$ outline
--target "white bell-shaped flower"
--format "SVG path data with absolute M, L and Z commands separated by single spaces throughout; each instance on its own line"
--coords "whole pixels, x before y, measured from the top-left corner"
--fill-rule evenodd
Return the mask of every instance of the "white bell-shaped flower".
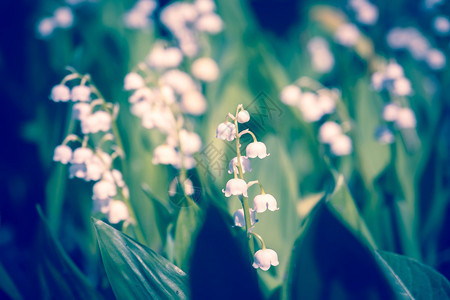
M 112 161 L 112 159 L 110 155 L 102 151 L 98 151 L 95 153 L 97 154 L 92 156 L 89 160 L 85 162 L 86 168 L 86 175 L 84 179 L 87 181 L 96 181 L 100 180 L 106 171 L 110 168 Z
M 298 105 L 300 101 L 302 94 L 301 90 L 298 86 L 294 85 L 289 85 L 285 87 L 284 87 L 281 92 L 280 97 L 281 100 L 284 104 L 292 106 Z
M 129 102 L 135 104 L 133 103 L 137 103 L 141 101 L 147 101 L 151 102 L 155 97 L 155 94 L 150 88 L 146 87 L 140 87 L 142 88 L 138 88 L 129 98 Z
M 200 137 L 197 133 L 193 132 L 188 132 L 187 130 L 183 129 L 179 133 L 182 152 L 186 154 L 193 154 L 201 150 L 202 143 Z
M 86 147 L 81 147 L 76 149 L 75 149 L 73 153 L 73 156 L 70 162 L 73 164 L 81 164 L 85 163 L 92 158 L 93 154 L 94 155 L 92 150 Z
M 240 156 L 240 158 L 242 170 L 243 173 L 250 172 L 252 171 L 250 160 L 246 157 L 244 156 Z M 235 171 L 234 170 L 233 166 L 236 166 L 236 169 L 239 174 L 239 171 L 237 167 L 238 163 L 237 157 L 235 157 L 230 161 L 229 166 L 229 168 L 228 173 L 231 174 Z
M 56 23 L 53 17 L 48 17 L 41 20 L 40 20 L 38 25 L 37 28 L 38 33 L 41 38 L 47 38 L 51 36 L 56 27 Z
M 340 125 L 335 122 L 332 121 L 328 121 L 321 125 L 321 126 L 319 130 L 319 140 L 323 143 L 331 143 L 334 138 L 342 133 L 342 130 Z
M 395 122 L 398 128 L 406 129 L 407 128 L 415 128 L 416 126 L 416 118 L 414 112 L 409 108 L 400 108 L 397 115 Z
M 192 78 L 188 74 L 177 69 L 172 69 L 163 74 L 160 79 L 160 85 L 167 85 L 171 87 L 174 91 L 180 95 L 192 90 L 196 90 L 196 85 Z
M 257 213 L 261 213 L 267 210 L 268 209 L 271 211 L 275 211 L 279 209 L 277 206 L 277 202 L 275 198 L 270 194 L 264 194 L 266 193 L 255 196 L 253 200 L 253 207 Z
M 207 105 L 206 99 L 204 97 L 202 93 L 196 90 L 190 90 L 192 91 L 185 92 L 182 96 L 180 105 L 183 112 L 193 115 L 197 116 L 202 114 L 206 111 Z
M 83 102 L 77 102 L 79 103 L 75 103 L 72 108 L 72 118 L 76 120 L 83 120 L 91 114 L 91 112 L 92 108 L 90 104 Z
M 90 100 L 91 89 L 87 86 L 83 85 L 77 85 L 79 86 L 74 86 L 71 91 L 71 97 L 72 101 L 76 102 L 77 101 L 86 102 Z
M 226 185 L 226 188 L 222 190 L 226 197 L 230 197 L 232 195 L 242 195 L 246 198 L 248 196 L 247 191 L 247 184 L 244 180 L 235 178 L 233 178 L 228 181 Z
M 230 122 L 226 121 L 227 122 L 221 123 L 219 124 L 216 131 L 216 138 L 218 138 L 224 140 L 233 141 L 236 137 L 236 128 L 234 124 Z
M 352 152 L 353 148 L 351 138 L 344 134 L 341 134 L 333 138 L 332 142 L 330 144 L 331 151 L 334 155 L 339 156 L 349 155 Z
M 196 0 L 194 3 L 195 7 L 200 14 L 204 14 L 209 13 L 214 11 L 216 7 L 214 1 L 210 0 Z
M 353 24 L 347 23 L 339 26 L 336 31 L 334 37 L 337 43 L 348 47 L 356 45 L 358 41 L 360 36 L 360 32 L 359 29 Z
M 69 146 L 65 145 L 60 145 L 55 148 L 54 153 L 53 160 L 61 162 L 63 164 L 67 164 L 72 158 L 72 150 Z
M 248 111 L 244 110 L 243 110 L 239 111 L 239 112 L 237 116 L 237 119 L 239 123 L 245 123 L 249 121 L 250 120 L 250 116 Z
M 382 115 L 384 120 L 391 122 L 396 120 L 399 112 L 400 108 L 397 104 L 393 103 L 388 103 L 390 104 L 385 105 L 383 109 Z
M 126 75 L 124 81 L 124 89 L 127 90 L 136 90 L 143 87 L 145 84 L 144 80 L 142 77 L 142 76 L 135 72 L 131 72 Z
M 93 189 L 93 199 L 104 200 L 113 197 L 117 194 L 117 189 L 115 184 L 105 180 L 101 180 L 94 184 Z
M 394 93 L 400 96 L 406 96 L 412 93 L 412 91 L 411 82 L 407 79 L 403 77 L 396 79 L 393 83 L 393 93 Z
M 175 164 L 179 161 L 179 156 L 177 152 L 173 146 L 167 145 L 161 145 L 157 147 L 154 150 L 152 162 L 154 164 Z
M 113 170 L 105 172 L 102 177 L 102 180 L 108 181 L 115 184 L 117 186 L 121 188 L 123 188 L 125 187 L 125 183 L 123 179 L 122 173 L 118 170 L 117 169 L 113 169 Z
M 267 149 L 264 143 L 262 142 L 253 142 L 249 144 L 248 144 L 246 148 L 246 156 L 250 158 L 254 158 L 258 157 L 261 159 L 262 159 L 270 155 L 271 154 L 267 153 Z
M 71 99 L 71 95 L 70 90 L 66 85 L 60 84 L 61 85 L 56 85 L 52 88 L 51 93 L 51 99 L 56 102 L 66 102 L 70 100 Z
M 277 254 L 274 250 L 270 249 L 261 249 L 256 252 L 254 256 L 254 261 L 253 265 L 254 269 L 261 268 L 261 270 L 266 271 L 271 267 L 269 266 L 275 266 L 279 265 L 279 262 Z
M 117 200 L 113 200 L 109 203 L 108 220 L 109 222 L 113 224 L 119 223 L 120 221 L 124 221 L 128 219 L 130 215 L 127 207 L 124 202 Z
M 61 8 L 57 8 L 54 12 L 54 16 L 53 17 L 57 26 L 61 28 L 70 28 L 73 24 L 73 19 L 74 19 L 72 10 L 68 7 L 59 7 Z
M 224 26 L 223 23 L 222 19 L 217 14 L 213 13 L 208 13 L 203 15 L 196 21 L 195 25 L 196 29 L 202 32 L 206 32 L 212 34 L 216 34 L 222 31 Z
M 81 120 L 81 126 L 83 134 L 94 133 L 101 131 L 105 132 L 110 130 L 112 125 L 112 118 L 110 114 L 104 111 L 98 111 L 94 113 Z
M 244 211 L 241 207 L 241 209 L 239 209 L 235 212 L 233 217 L 234 219 L 235 226 L 244 227 L 245 227 L 245 218 Z M 250 214 L 251 222 L 251 226 L 255 224 L 256 220 L 255 215 L 255 210 L 250 208 Z
M 324 114 L 330 114 L 335 111 L 336 104 L 335 100 L 329 94 L 323 93 L 321 94 L 319 94 L 317 100 L 317 104 L 320 108 Z
M 158 44 L 154 46 L 150 53 L 147 57 L 147 63 L 152 67 L 158 69 L 176 68 L 182 62 L 183 58 L 183 54 L 179 49 L 174 47 L 166 48 L 159 42 Z
M 197 58 L 192 64 L 191 67 L 191 71 L 194 77 L 198 79 L 206 82 L 210 82 L 214 81 L 218 78 L 219 74 L 219 69 L 216 62 L 212 59 L 208 57 Z

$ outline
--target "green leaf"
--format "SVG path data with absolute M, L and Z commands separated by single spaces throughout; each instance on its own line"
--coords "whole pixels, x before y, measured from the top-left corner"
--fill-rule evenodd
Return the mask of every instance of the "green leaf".
M 98 239 L 99 246 L 104 266 L 110 283 L 115 295 L 119 299 L 187 299 L 189 294 L 188 281 L 186 274 L 167 260 L 150 249 L 138 243 L 127 236 L 101 221 L 93 219 L 94 226 Z
M 258 286 L 257 272 L 253 269 L 247 240 L 244 231 L 240 228 L 233 228 L 231 219 L 229 215 L 211 203 L 205 213 L 205 220 L 202 227 L 199 231 L 194 247 L 189 275 L 191 281 L 192 299 L 263 299 Z
M 300 236 L 295 244 L 291 259 L 291 266 L 287 284 L 287 299 L 396 299 L 393 288 L 374 256 L 370 248 L 360 241 L 337 215 L 335 209 L 328 202 L 320 201 L 311 214 Z
M 44 285 L 44 289 L 43 293 L 49 298 L 60 299 L 101 299 L 101 297 L 94 288 L 85 276 L 71 260 L 57 240 L 52 235 L 49 225 L 44 216 L 39 206 L 37 208 L 42 224 L 42 242 L 40 252 L 42 256 L 39 261 L 39 272 Z
M 395 288 L 397 292 L 411 299 L 450 299 L 450 282 L 442 275 L 429 266 L 423 264 L 418 261 L 411 258 L 393 253 L 382 251 L 376 251 L 376 258 L 384 268 L 386 273 L 390 276 L 392 276 L 392 281 L 395 282 Z
M 10 276 L 4 266 L 0 263 L 0 296 L 4 295 L 3 294 L 3 293 L 12 299 L 23 299 L 23 298 L 15 284 Z

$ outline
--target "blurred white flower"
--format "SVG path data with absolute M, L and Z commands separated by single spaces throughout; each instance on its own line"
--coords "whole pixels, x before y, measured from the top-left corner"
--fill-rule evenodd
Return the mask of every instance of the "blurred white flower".
M 156 98 L 156 97 L 155 93 L 149 88 L 147 87 L 142 87 L 134 91 L 134 92 L 129 98 L 129 102 L 133 104 L 138 102 L 141 101 L 148 101 L 150 102 Z
M 196 21 L 195 25 L 196 29 L 202 32 L 206 32 L 212 34 L 216 34 L 222 31 L 223 29 L 223 22 L 221 18 L 217 14 L 213 13 L 209 13 L 204 15 L 203 15 Z
M 278 257 L 276 252 L 274 250 L 270 249 L 261 249 L 256 252 L 254 256 L 254 261 L 253 265 L 254 269 L 261 268 L 261 270 L 266 271 L 272 266 L 270 265 L 275 266 L 279 265 Z
M 186 154 L 193 154 L 201 150 L 202 143 L 200 137 L 197 133 L 193 132 L 188 132 L 187 130 L 183 129 L 182 129 L 179 134 L 182 152 Z
M 179 66 L 183 59 L 183 53 L 178 48 L 174 47 L 165 48 L 162 43 L 157 43 L 152 49 L 148 56 L 147 56 L 146 60 L 149 66 L 156 69 L 160 69 L 175 68 Z
M 53 17 L 48 17 L 40 20 L 38 25 L 37 28 L 38 33 L 41 38 L 46 38 L 50 37 L 56 27 L 56 23 Z
M 234 124 L 230 122 L 226 121 L 225 123 L 220 123 L 217 128 L 216 133 L 216 138 L 218 138 L 224 140 L 233 141 L 236 137 L 236 128 Z
M 236 211 L 233 216 L 234 220 L 235 226 L 241 227 L 245 227 L 245 219 L 244 210 L 241 208 Z M 249 211 L 250 209 L 251 226 L 255 224 L 256 220 L 255 215 L 255 210 L 250 208 Z
M 412 90 L 411 84 L 409 80 L 403 77 L 396 79 L 393 83 L 393 88 L 392 92 L 400 96 L 406 96 L 410 94 L 411 94 Z
M 240 158 L 242 170 L 243 173 L 250 172 L 252 171 L 250 160 L 245 156 L 240 156 Z M 234 169 L 233 166 L 236 166 L 237 173 L 239 173 L 239 169 L 237 167 L 238 164 L 237 157 L 234 157 L 229 163 L 229 168 L 228 172 L 229 174 L 233 174 L 234 173 Z
M 385 71 L 384 72 L 384 76 L 389 79 L 398 79 L 403 77 L 404 76 L 404 72 L 403 69 L 398 63 L 394 62 L 390 62 L 386 67 Z
M 430 49 L 427 53 L 425 60 L 431 69 L 438 70 L 443 69 L 446 65 L 446 58 L 445 56 L 440 50 L 436 49 Z
M 310 92 L 306 92 L 304 93 L 303 93 L 298 104 L 298 107 L 302 113 L 303 117 L 304 118 L 306 122 L 314 122 L 320 120 L 324 114 L 324 113 L 322 109 L 318 104 L 318 96 L 314 93 Z
M 123 188 L 125 187 L 125 183 L 123 179 L 122 173 L 118 170 L 116 169 L 112 169 L 114 170 L 107 171 L 103 173 L 102 180 L 108 181 L 115 184 L 117 186 L 121 188 Z
M 91 89 L 87 86 L 83 85 L 77 85 L 79 86 L 74 86 L 71 91 L 71 98 L 73 102 L 78 101 L 85 102 L 90 100 Z
M 117 189 L 115 185 L 109 181 L 101 180 L 94 184 L 93 189 L 93 199 L 96 200 L 105 200 L 115 196 L 117 193 Z
M 180 105 L 183 112 L 193 115 L 199 115 L 203 114 L 206 110 L 207 106 L 206 100 L 201 92 L 194 90 L 190 90 L 192 91 L 185 92 L 182 96 Z
M 250 120 L 250 116 L 248 111 L 244 110 L 243 110 L 239 111 L 239 112 L 237 116 L 237 119 L 239 123 L 245 123 L 249 121 Z
M 289 85 L 285 87 L 284 87 L 281 92 L 280 94 L 280 98 L 283 103 L 287 105 L 293 106 L 297 105 L 300 101 L 302 94 L 301 90 L 298 86 L 294 85 Z
M 178 163 L 179 156 L 174 147 L 169 145 L 161 145 L 157 147 L 154 150 L 152 162 L 154 164 L 164 164 L 168 165 L 170 164 L 174 165 Z
M 278 210 L 277 203 L 276 199 L 270 194 L 260 194 L 256 196 L 255 196 L 253 200 L 253 207 L 257 213 L 261 213 L 267 210 L 274 211 Z
M 385 126 L 378 126 L 375 131 L 375 137 L 377 140 L 379 142 L 383 144 L 390 144 L 394 142 L 395 138 L 392 132 Z
M 66 102 L 70 100 L 71 99 L 71 95 L 70 90 L 66 85 L 60 84 L 54 86 L 51 91 L 51 99 L 56 102 L 62 101 L 60 102 Z
M 395 124 L 396 124 L 398 128 L 404 129 L 409 128 L 415 128 L 416 126 L 416 120 L 414 112 L 409 108 L 400 108 L 398 112 L 397 119 L 396 117 Z
M 192 78 L 188 74 L 177 69 L 172 69 L 163 74 L 160 79 L 160 85 L 167 85 L 174 89 L 175 93 L 181 94 L 196 89 L 196 85 Z
M 142 77 L 142 76 L 137 73 L 133 72 L 126 74 L 124 81 L 124 89 L 127 90 L 136 90 L 141 88 L 144 87 L 145 83 L 143 78 Z
M 89 115 L 81 120 L 81 126 L 83 134 L 96 133 L 101 131 L 105 132 L 110 130 L 112 125 L 112 116 L 108 113 L 104 111 L 98 111 L 94 113 Z
M 71 163 L 70 167 L 69 168 L 69 178 L 77 177 L 78 178 L 85 178 L 86 174 L 86 165 L 83 163 L 77 164 L 79 163 Z
M 120 221 L 124 221 L 126 220 L 130 217 L 128 209 L 124 202 L 117 200 L 113 200 L 109 202 L 108 213 L 108 221 L 113 224 L 119 223 Z
M 444 16 L 436 16 L 433 22 L 433 26 L 436 32 L 442 35 L 447 35 L 449 32 L 450 34 L 450 22 L 448 17 Z
M 318 91 L 319 93 L 317 99 L 317 104 L 323 113 L 324 114 L 330 114 L 335 111 L 336 104 L 335 100 L 332 96 L 327 93 L 320 93 L 320 91 Z
M 360 32 L 358 28 L 353 24 L 347 23 L 340 25 L 337 29 L 334 36 L 336 42 L 344 46 L 350 47 L 356 45 L 357 41 L 358 41 L 360 36 Z
M 73 24 L 73 14 L 71 8 L 67 7 L 59 7 L 61 8 L 57 8 L 54 12 L 54 16 L 53 16 L 56 26 L 63 28 L 68 28 L 72 26 Z
M 214 11 L 216 7 L 214 1 L 210 0 L 196 0 L 194 3 L 195 7 L 200 14 L 204 14 L 213 12 Z
M 192 64 L 191 67 L 191 71 L 194 77 L 198 79 L 203 81 L 210 82 L 214 81 L 218 78 L 219 74 L 219 69 L 216 62 L 212 59 L 207 57 L 197 58 Z
M 83 102 L 77 102 L 79 103 L 75 103 L 72 108 L 72 118 L 76 120 L 83 120 L 91 114 L 91 109 L 92 109 L 90 104 Z
M 251 142 L 253 143 L 249 143 L 246 148 L 246 156 L 250 158 L 254 158 L 258 157 L 261 159 L 262 159 L 270 155 L 270 154 L 267 153 L 267 149 L 264 143 L 262 142 Z
M 235 178 L 233 178 L 228 181 L 226 185 L 226 188 L 222 190 L 226 197 L 230 197 L 232 195 L 242 195 L 246 198 L 248 196 L 247 191 L 247 184 L 244 180 Z
M 334 155 L 339 156 L 349 155 L 352 151 L 353 148 L 351 138 L 344 134 L 342 134 L 333 138 L 332 142 L 330 144 L 331 151 Z
M 72 150 L 69 146 L 65 145 L 60 145 L 55 148 L 54 153 L 53 160 L 61 162 L 63 164 L 67 164 L 72 158 Z
M 71 164 L 83 164 L 85 163 L 92 158 L 93 154 L 94 155 L 92 150 L 88 148 L 84 147 L 80 147 L 76 149 L 75 149 L 71 160 Z
M 331 71 L 333 67 L 335 62 L 334 57 L 329 48 L 328 42 L 324 38 L 320 37 L 314 37 L 308 42 L 307 47 L 309 53 L 311 57 L 312 68 L 319 73 L 327 73 Z
M 331 143 L 335 137 L 336 137 L 342 134 L 342 129 L 340 125 L 335 122 L 331 121 L 328 121 L 321 125 L 321 126 L 319 130 L 319 140 L 323 143 Z
M 397 104 L 393 103 L 390 103 L 384 106 L 382 115 L 384 120 L 391 122 L 396 120 L 399 112 L 400 108 Z

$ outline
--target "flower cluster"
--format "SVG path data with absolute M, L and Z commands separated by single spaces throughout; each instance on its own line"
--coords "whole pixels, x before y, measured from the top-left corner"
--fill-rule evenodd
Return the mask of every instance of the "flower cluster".
M 388 32 L 387 37 L 387 42 L 390 47 L 395 50 L 407 50 L 414 59 L 426 62 L 431 69 L 436 70 L 443 69 L 446 65 L 446 59 L 444 53 L 439 49 L 431 47 L 430 43 L 420 31 L 413 27 L 395 27 Z
M 122 150 L 117 144 L 117 138 L 112 129 L 117 108 L 106 102 L 90 79 L 88 75 L 83 76 L 74 72 L 65 77 L 60 84 L 56 85 L 52 88 L 50 99 L 56 102 L 72 102 L 72 121 L 79 124 L 79 136 L 75 131 L 68 134 L 62 143 L 55 148 L 53 160 L 69 166 L 69 177 L 95 182 L 93 186 L 93 203 L 94 212 L 100 212 L 106 215 L 110 223 L 117 223 L 121 221 L 130 219 L 128 208 L 123 201 L 128 199 L 128 189 L 122 177 L 122 173 L 114 167 L 114 160 L 122 154 Z M 69 143 L 73 145 L 78 145 L 69 147 Z
M 202 91 L 202 83 L 215 81 L 219 75 L 219 69 L 217 63 L 210 57 L 202 56 L 205 49 L 200 48 L 194 37 L 198 37 L 199 32 L 203 31 L 217 33 L 219 29 L 210 31 L 191 28 L 194 22 L 203 24 L 202 18 L 218 18 L 222 27 L 221 19 L 214 13 L 215 5 L 211 0 L 198 0 L 193 3 L 175 2 L 164 9 L 161 14 L 162 21 L 169 29 L 178 42 L 172 45 L 162 41 L 156 42 L 144 61 L 139 64 L 133 71 L 126 75 L 124 82 L 124 89 L 133 93 L 128 97 L 131 105 L 131 112 L 142 120 L 142 126 L 148 129 L 155 129 L 165 135 L 165 142 L 154 149 L 153 156 L 153 164 L 159 164 L 170 165 L 179 170 L 180 174 L 171 184 L 180 182 L 187 197 L 193 194 L 192 182 L 186 178 L 186 171 L 195 167 L 196 163 L 193 155 L 201 149 L 202 145 L 200 136 L 196 133 L 187 129 L 189 125 L 186 115 L 197 116 L 201 115 L 206 111 L 207 103 Z M 203 25 L 203 29 L 209 26 Z M 187 67 L 187 70 L 180 66 Z
M 412 89 L 410 81 L 404 77 L 404 70 L 397 62 L 391 62 L 385 66 L 384 70 L 373 73 L 371 78 L 372 86 L 376 91 L 387 90 L 395 95 L 400 96 L 406 96 L 412 94 Z
M 52 16 L 43 18 L 39 22 L 37 26 L 37 32 L 41 38 L 48 38 L 53 34 L 54 30 L 58 28 L 65 29 L 72 27 L 74 19 L 73 13 L 71 8 L 67 6 L 56 8 Z
M 321 123 L 319 130 L 319 141 L 329 146 L 332 153 L 337 156 L 342 156 L 350 154 L 353 148 L 351 138 L 345 134 L 341 125 L 334 121 L 326 121 L 326 119 L 337 118 L 336 106 L 341 94 L 336 90 L 327 89 L 311 79 L 303 76 L 294 83 L 283 88 L 280 94 L 280 99 L 284 104 L 296 107 L 300 110 L 305 121 L 308 122 L 317 122 Z
M 329 47 L 328 42 L 324 38 L 320 37 L 314 37 L 309 41 L 307 45 L 307 49 L 311 57 L 312 68 L 319 73 L 329 73 L 334 66 L 335 62 L 334 57 Z
M 123 17 L 123 21 L 126 27 L 132 29 L 143 29 L 148 28 L 152 25 L 151 17 L 155 10 L 157 6 L 157 2 L 154 0 L 138 0 L 131 9 L 126 12 Z
M 279 265 L 277 253 L 273 250 L 266 248 L 264 241 L 261 236 L 252 231 L 256 221 L 256 213 L 262 213 L 267 210 L 272 211 L 278 210 L 277 202 L 273 195 L 265 193 L 262 183 L 257 180 L 249 182 L 245 181 L 244 174 L 252 171 L 250 159 L 256 158 L 263 159 L 270 155 L 264 143 L 257 140 L 256 136 L 248 129 L 239 131 L 238 124 L 249 122 L 250 118 L 249 112 L 244 109 L 241 103 L 237 108 L 235 116 L 229 113 L 226 118 L 225 122 L 219 124 L 216 133 L 216 138 L 227 141 L 232 141 L 236 140 L 236 157 L 230 161 L 228 170 L 229 174 L 234 174 L 234 178 L 228 180 L 225 189 L 222 190 L 226 197 L 238 196 L 242 205 L 242 209 L 238 209 L 234 214 L 235 226 L 245 227 L 249 240 L 250 249 L 254 255 L 254 260 L 253 267 L 266 271 L 272 266 Z M 249 208 L 248 193 L 248 188 L 257 183 L 260 188 L 260 193 L 253 198 L 253 208 Z M 253 141 L 246 146 L 245 156 L 241 154 L 241 138 L 245 134 L 252 135 Z M 261 249 L 254 253 L 253 235 L 261 242 Z

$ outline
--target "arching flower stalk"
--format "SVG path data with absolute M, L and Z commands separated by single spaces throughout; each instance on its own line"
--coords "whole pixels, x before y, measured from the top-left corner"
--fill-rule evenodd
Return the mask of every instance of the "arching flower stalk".
M 242 104 L 237 106 L 235 115 L 228 113 L 224 122 L 218 125 L 215 137 L 227 141 L 235 141 L 236 145 L 236 157 L 231 160 L 229 164 L 229 174 L 233 174 L 233 178 L 228 181 L 223 192 L 226 197 L 237 196 L 241 202 L 242 209 L 237 210 L 234 214 L 235 226 L 244 227 L 246 232 L 249 243 L 249 248 L 254 258 L 254 262 L 253 267 L 260 268 L 265 271 L 272 265 L 274 266 L 278 265 L 278 258 L 276 252 L 270 249 L 266 249 L 265 243 L 261 236 L 253 232 L 253 227 L 257 221 L 255 217 L 256 213 L 261 213 L 267 210 L 274 211 L 278 210 L 276 199 L 271 195 L 265 193 L 262 183 L 257 180 L 248 182 L 245 179 L 244 173 L 252 171 L 249 157 L 263 159 L 270 155 L 267 151 L 265 144 L 257 140 L 256 136 L 248 128 L 239 132 L 239 123 L 247 123 L 250 119 L 249 112 L 244 109 Z M 260 189 L 260 194 L 255 196 L 253 202 L 253 208 L 250 208 L 248 196 L 248 189 L 254 185 L 258 185 Z M 254 142 L 247 144 L 245 156 L 241 153 L 241 138 L 244 134 L 250 134 Z M 261 243 L 262 248 L 255 253 L 253 236 L 257 238 Z
M 192 196 L 194 192 L 193 184 L 187 175 L 188 170 L 195 168 L 196 162 L 193 155 L 201 150 L 202 144 L 200 136 L 196 133 L 188 129 L 194 126 L 188 122 L 187 114 L 194 117 L 202 115 L 206 110 L 208 104 L 202 91 L 202 85 L 216 80 L 219 75 L 219 69 L 216 62 L 207 55 L 210 47 L 199 43 L 199 39 L 206 34 L 215 34 L 221 31 L 223 25 L 219 16 L 214 12 L 215 8 L 214 2 L 210 0 L 198 0 L 193 3 L 181 2 L 176 2 L 166 7 L 161 14 L 161 21 L 169 30 L 174 38 L 172 45 L 167 41 L 157 41 L 149 53 L 145 61 L 141 62 L 124 78 L 124 89 L 132 92 L 129 98 L 131 105 L 131 112 L 142 119 L 142 126 L 148 129 L 156 129 L 166 137 L 165 142 L 154 149 L 153 158 L 153 164 L 159 164 L 170 165 L 178 170 L 178 174 L 169 185 L 169 196 L 175 195 L 178 182 L 188 203 L 193 204 Z
M 94 84 L 90 76 L 81 74 L 68 67 L 71 72 L 57 85 L 53 87 L 50 97 L 54 102 L 71 102 L 71 123 L 68 134 L 61 144 L 55 148 L 53 159 L 69 166 L 69 178 L 79 178 L 89 182 L 95 182 L 93 186 L 93 212 L 103 214 L 112 223 L 124 222 L 123 226 L 134 225 L 138 239 L 143 241 L 144 237 L 139 226 L 137 226 L 136 217 L 130 202 L 128 188 L 123 179 L 122 172 L 115 168 L 115 161 L 119 160 L 120 167 L 123 171 L 124 165 L 122 160 L 124 156 L 122 144 L 116 122 L 117 115 L 119 110 L 118 106 L 106 101 Z

